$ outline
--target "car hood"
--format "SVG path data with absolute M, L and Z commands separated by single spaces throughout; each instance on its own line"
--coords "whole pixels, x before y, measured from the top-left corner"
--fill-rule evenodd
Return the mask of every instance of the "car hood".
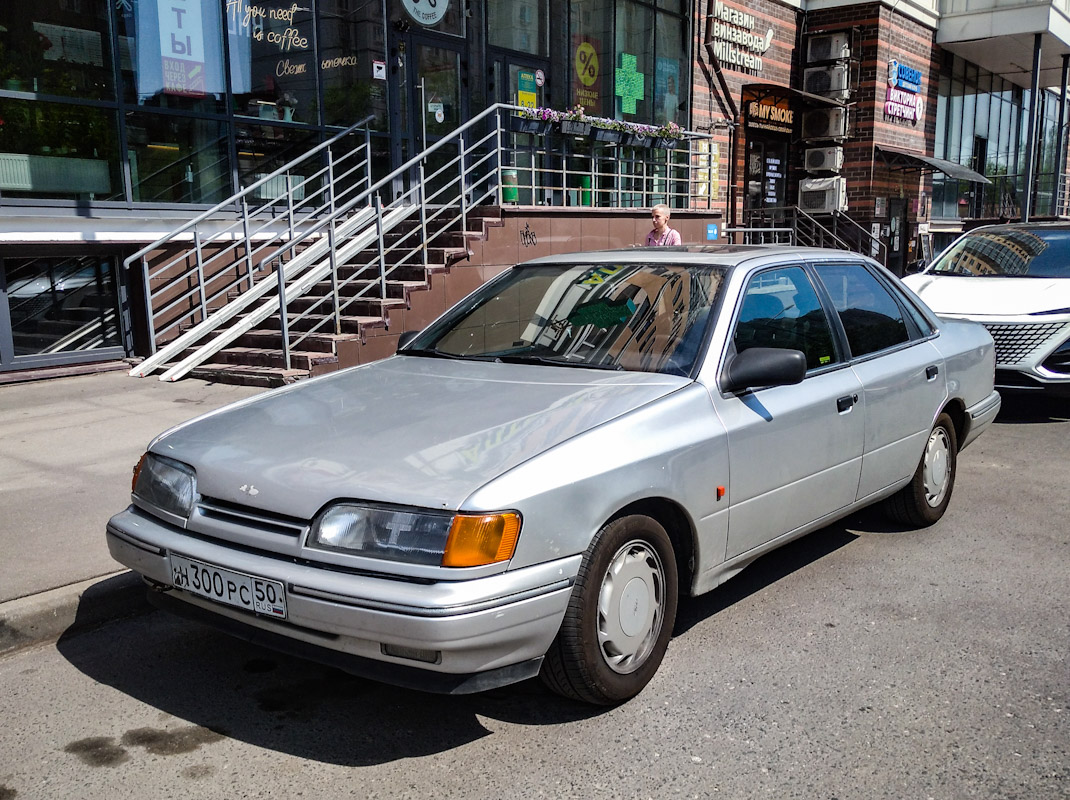
M 343 498 L 455 509 L 477 488 L 541 452 L 690 383 L 689 379 L 666 375 L 397 356 L 245 400 L 176 427 L 154 440 L 150 450 L 195 466 L 199 492 L 205 496 L 308 520 L 329 501 Z
M 922 273 L 904 278 L 904 283 L 911 289 L 937 314 L 972 316 L 1017 316 L 1068 308 L 1070 304 L 1070 279 L 973 277 L 953 275 L 937 275 Z

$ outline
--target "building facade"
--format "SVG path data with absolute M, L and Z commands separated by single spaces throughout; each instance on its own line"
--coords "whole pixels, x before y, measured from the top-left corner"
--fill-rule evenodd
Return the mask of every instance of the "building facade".
M 581 104 L 586 114 L 661 125 L 672 122 L 710 137 L 697 142 L 693 156 L 703 191 L 729 228 L 774 223 L 796 207 L 818 217 L 842 211 L 841 222 L 867 232 L 870 251 L 899 273 L 978 221 L 1065 214 L 1065 87 L 1070 21 L 1061 5 L 908 0 L 885 3 L 829 0 L 263 0 L 41 0 L 30 7 L 4 4 L 0 16 L 0 372 L 135 354 L 137 338 L 122 310 L 131 287 L 120 267 L 122 257 L 357 122 L 370 131 L 377 169 L 385 174 L 495 101 L 564 109 Z

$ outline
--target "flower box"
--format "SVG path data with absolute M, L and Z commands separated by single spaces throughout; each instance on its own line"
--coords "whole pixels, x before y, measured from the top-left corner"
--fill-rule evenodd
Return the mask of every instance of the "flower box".
M 674 150 L 680 145 L 683 140 L 681 139 L 669 137 L 659 137 L 654 140 L 653 146 L 656 148 L 668 150 Z
M 514 132 L 536 135 L 544 135 L 550 132 L 551 128 L 551 122 L 543 120 L 518 117 L 511 117 L 511 127 Z
M 620 142 L 621 138 L 621 132 L 617 130 L 602 127 L 592 126 L 591 135 L 595 141 L 609 142 L 611 143 Z
M 578 120 L 562 119 L 559 123 L 561 134 L 567 136 L 589 136 L 592 130 L 592 124 Z

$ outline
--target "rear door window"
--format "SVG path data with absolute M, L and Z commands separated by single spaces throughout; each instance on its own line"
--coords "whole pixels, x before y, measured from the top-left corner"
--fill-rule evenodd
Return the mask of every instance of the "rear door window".
M 829 294 L 841 321 L 853 357 L 860 357 L 891 348 L 909 341 L 910 337 L 904 310 L 888 288 L 862 264 L 837 264 L 814 265 Z

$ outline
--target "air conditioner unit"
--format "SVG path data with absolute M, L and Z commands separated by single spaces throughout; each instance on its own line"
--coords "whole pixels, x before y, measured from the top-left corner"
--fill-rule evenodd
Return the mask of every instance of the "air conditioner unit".
M 808 40 L 807 63 L 819 62 L 846 59 L 850 57 L 850 49 L 848 35 L 844 33 L 836 33 L 832 34 L 812 36 Z
M 843 63 L 804 69 L 803 86 L 805 92 L 824 96 L 839 100 L 845 100 L 851 94 L 849 69 L 849 65 Z
M 842 147 L 823 147 L 821 148 L 809 148 L 805 150 L 805 169 L 810 172 L 817 172 L 826 171 L 839 172 L 843 164 L 844 155 Z
M 802 139 L 807 140 L 835 140 L 840 141 L 847 138 L 847 112 L 845 108 L 835 107 L 808 111 L 803 114 L 802 127 Z
M 799 206 L 802 210 L 812 214 L 830 214 L 836 211 L 846 211 L 847 207 L 846 184 L 846 178 L 838 177 L 814 178 L 801 179 L 799 186 Z

